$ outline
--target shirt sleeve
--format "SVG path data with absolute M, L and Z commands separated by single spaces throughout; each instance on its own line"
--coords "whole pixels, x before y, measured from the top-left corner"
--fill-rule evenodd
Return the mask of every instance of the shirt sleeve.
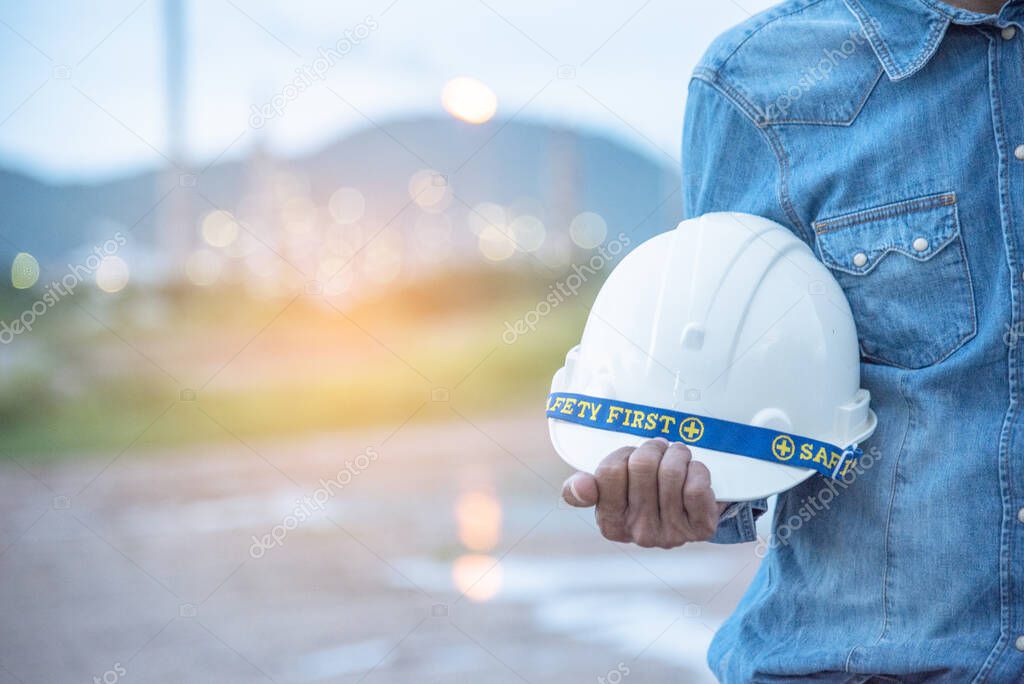
M 783 205 L 783 188 L 779 160 L 773 148 L 770 133 L 759 128 L 752 118 L 752 108 L 746 105 L 726 86 L 713 84 L 704 77 L 695 76 L 690 83 L 684 122 L 682 160 L 683 201 L 685 219 L 716 211 L 731 211 L 748 213 L 770 219 L 793 230 L 794 226 Z
M 764 217 L 794 229 L 783 204 L 780 165 L 767 133 L 759 129 L 742 101 L 727 87 L 713 84 L 713 76 L 694 77 L 690 84 L 684 123 L 682 158 L 683 203 L 685 219 L 716 211 L 737 211 Z M 730 504 L 722 516 L 712 543 L 738 543 L 756 540 L 756 520 L 768 509 L 766 500 Z
M 757 519 L 767 510 L 767 499 L 763 499 L 753 502 L 739 502 L 730 504 L 721 516 L 715 535 L 708 541 L 712 543 L 727 544 L 749 542 L 757 540 L 756 523 Z

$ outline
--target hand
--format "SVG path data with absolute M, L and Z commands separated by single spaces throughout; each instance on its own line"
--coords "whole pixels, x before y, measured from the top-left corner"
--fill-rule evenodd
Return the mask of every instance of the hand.
M 603 536 L 612 541 L 635 543 L 642 547 L 674 548 L 693 541 L 706 541 L 714 535 L 719 519 L 728 504 L 715 502 L 708 469 L 701 462 L 691 461 L 691 451 L 681 443 L 669 443 L 663 439 L 648 440 L 638 447 L 622 447 L 601 461 L 594 476 L 578 471 L 564 482 L 562 496 L 568 504 L 578 507 L 596 506 L 596 519 Z

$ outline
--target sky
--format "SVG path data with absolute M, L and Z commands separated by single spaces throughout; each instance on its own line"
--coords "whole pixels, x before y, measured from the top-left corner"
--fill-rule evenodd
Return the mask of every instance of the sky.
M 586 4 L 565 0 L 356 0 L 344 1 L 186 0 L 187 159 L 193 166 L 243 156 L 259 143 L 287 156 L 310 150 L 359 129 L 407 117 L 444 114 L 440 94 L 449 80 L 464 75 L 481 81 L 497 95 L 497 117 L 551 121 L 604 131 L 677 163 L 688 74 L 715 35 L 772 4 L 766 0 L 631 0 Z M 18 3 L 0 1 L 0 166 L 55 182 L 93 182 L 165 164 L 169 155 L 165 78 L 164 0 L 100 0 L 88 3 L 60 0 L 44 3 Z M 301 91 L 286 87 L 301 80 Z

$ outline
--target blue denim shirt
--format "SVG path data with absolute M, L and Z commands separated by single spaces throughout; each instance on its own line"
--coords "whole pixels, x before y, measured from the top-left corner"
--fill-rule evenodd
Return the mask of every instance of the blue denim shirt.
M 718 37 L 699 64 L 690 85 L 683 145 L 685 212 L 688 217 L 722 209 L 763 215 L 787 226 L 811 247 L 844 288 L 856 320 L 862 356 L 862 386 L 870 390 L 880 425 L 863 447 L 872 457 L 852 484 L 838 487 L 817 476 L 779 496 L 766 557 L 738 608 L 716 635 L 709 653 L 711 668 L 727 682 L 777 682 L 808 678 L 818 682 L 908 681 L 1009 682 L 1024 678 L 1024 420 L 1021 407 L 1024 359 L 1024 2 L 1008 2 L 998 16 L 976 14 L 933 0 L 796 0 L 779 5 Z M 754 541 L 754 519 L 766 507 L 760 502 L 742 507 L 721 522 L 716 542 Z

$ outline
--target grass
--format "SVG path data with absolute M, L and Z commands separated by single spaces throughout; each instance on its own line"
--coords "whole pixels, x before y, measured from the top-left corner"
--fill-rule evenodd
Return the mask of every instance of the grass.
M 31 333 L 22 335 L 9 347 L 34 361 L 18 365 L 0 392 L 0 453 L 46 460 L 95 451 L 114 452 L 240 439 L 245 441 L 378 424 L 397 426 L 407 421 L 451 418 L 451 408 L 467 415 L 533 405 L 540 411 L 553 373 L 561 364 L 566 351 L 578 342 L 592 294 L 584 294 L 567 301 L 536 322 L 535 329 L 509 343 L 506 322 L 520 320 L 548 291 L 546 282 L 525 274 L 469 274 L 452 274 L 424 286 L 412 286 L 354 306 L 325 306 L 314 298 L 300 297 L 281 312 L 287 301 L 252 301 L 240 293 L 137 295 L 112 302 L 90 299 L 54 308 Z M 138 312 L 164 311 L 158 322 L 139 323 Z

